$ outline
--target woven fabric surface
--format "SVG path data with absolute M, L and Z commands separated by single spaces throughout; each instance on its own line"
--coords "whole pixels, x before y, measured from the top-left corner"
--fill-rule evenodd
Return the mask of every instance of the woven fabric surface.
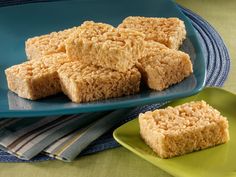
M 203 52 L 205 56 L 207 65 L 207 75 L 206 86 L 222 86 L 228 74 L 230 65 L 230 60 L 229 55 L 224 43 L 219 35 L 211 25 L 206 21 L 196 14 L 189 10 L 180 6 L 180 8 L 185 15 L 190 19 L 196 31 L 200 41 L 201 41 Z M 111 130 L 92 143 L 84 150 L 81 152 L 80 156 L 97 152 L 107 149 L 112 148 L 119 146 L 112 137 L 112 130 Z M 0 151 L 0 162 L 28 162 L 49 160 L 53 158 L 44 155 L 40 155 L 36 157 L 29 161 L 20 160 L 14 156 L 7 153 L 3 151 Z M 158 108 L 163 104 L 152 104 L 154 105 L 149 105 L 138 107 L 133 111 L 126 117 L 125 121 L 119 123 L 116 127 L 136 117 L 140 112 L 144 112 L 148 110 L 152 110 Z M 0 6 L 10 5 L 22 3 L 22 1 L 17 1 L 13 2 L 7 1 L 0 1 Z M 28 3 L 33 1 L 24 1 Z M 41 0 L 36 2 L 42 2 Z

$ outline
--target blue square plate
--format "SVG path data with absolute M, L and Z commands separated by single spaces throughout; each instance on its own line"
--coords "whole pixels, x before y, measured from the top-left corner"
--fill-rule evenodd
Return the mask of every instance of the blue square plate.
M 131 107 L 144 104 L 148 104 L 175 99 L 192 95 L 200 91 L 204 87 L 206 71 L 205 68 L 205 63 L 199 41 L 193 28 L 188 18 L 183 15 L 176 5 L 172 1 L 166 0 L 121 0 L 117 1 L 103 0 L 76 0 L 64 1 L 37 3 L 12 6 L 0 8 L 0 117 L 45 116 L 45 115 L 66 114 L 97 111 L 122 108 L 125 107 Z M 87 103 L 79 104 L 72 103 L 67 97 L 61 94 L 36 101 L 30 101 L 19 97 L 15 94 L 8 90 L 4 72 L 5 69 L 13 65 L 18 64 L 26 60 L 24 49 L 24 42 L 27 38 L 80 25 L 84 20 L 92 20 L 98 22 L 105 22 L 117 26 L 127 16 L 165 17 L 178 17 L 184 21 L 187 29 L 187 37 L 181 49 L 190 54 L 193 63 L 194 73 L 182 82 L 163 91 L 159 92 L 147 89 L 135 95 Z

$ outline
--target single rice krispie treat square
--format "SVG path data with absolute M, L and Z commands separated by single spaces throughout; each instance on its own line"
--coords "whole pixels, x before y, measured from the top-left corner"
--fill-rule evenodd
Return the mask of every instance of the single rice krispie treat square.
M 63 92 L 74 102 L 78 103 L 99 100 L 133 94 L 139 92 L 140 82 L 141 76 L 137 69 L 133 68 L 125 72 L 125 73 L 105 68 L 100 67 L 93 65 L 84 65 L 77 61 L 74 62 L 66 63 L 59 68 L 58 72 Z
M 145 39 L 149 41 L 151 40 L 154 41 L 159 42 L 172 49 L 178 49 L 181 44 L 186 37 L 186 33 L 185 26 L 183 21 L 177 18 L 161 18 L 141 17 L 134 17 L 130 16 L 130 17 L 125 18 L 122 23 L 117 27 L 120 28 L 126 28 L 136 30 L 145 34 Z
M 60 84 L 58 76 L 57 71 L 60 66 L 66 62 L 70 62 L 67 58 L 65 53 L 56 53 L 51 55 L 45 56 L 40 60 L 33 60 L 25 62 L 21 64 L 15 65 L 5 70 L 8 86 L 9 89 L 14 92 L 19 96 L 25 98 L 33 100 L 39 99 L 45 97 L 59 93 L 61 90 Z
M 84 48 L 84 50 L 90 50 L 92 45 L 92 43 L 97 37 L 102 35 L 107 32 L 114 29 L 114 27 L 108 24 L 102 23 L 96 23 L 92 21 L 85 21 L 76 32 L 73 33 L 66 42 L 66 49 L 68 57 L 72 60 L 81 60 L 82 56 L 81 55 L 82 52 L 80 48 Z M 91 42 L 87 45 L 82 45 L 86 42 L 88 43 L 89 40 Z M 85 42 L 82 41 L 86 40 L 85 41 Z
M 28 39 L 25 43 L 25 49 L 27 57 L 29 60 L 36 59 L 36 60 L 40 59 L 45 55 L 49 55 L 55 53 L 59 53 L 64 52 L 65 54 L 65 41 L 71 34 L 77 30 L 78 30 L 79 27 L 72 27 L 74 28 L 67 29 L 63 31 L 55 32 L 53 32 L 49 34 L 38 36 L 31 38 Z
M 144 34 L 133 30 L 127 29 L 117 29 L 109 25 L 101 23 L 96 23 L 91 21 L 87 21 L 81 25 L 79 32 L 71 35 L 66 44 L 66 51 L 69 59 L 73 60 L 77 60 L 84 64 L 91 64 L 99 66 L 106 68 L 113 69 L 121 72 L 125 72 L 133 67 L 138 58 L 141 58 L 143 52 L 144 40 Z
M 192 65 L 189 55 L 183 52 L 172 49 L 170 49 L 156 42 L 149 42 L 146 47 L 147 48 L 143 51 L 148 51 L 144 54 L 147 56 L 140 58 L 136 64 L 136 65 L 141 73 L 142 75 L 142 80 L 147 84 L 149 88 L 159 91 L 161 91 L 165 89 L 174 84 L 181 82 L 183 79 L 187 77 L 193 72 Z
M 164 109 L 158 109 L 152 112 L 148 112 L 139 115 L 140 132 L 141 136 L 148 145 L 162 158 L 168 158 L 181 155 L 195 151 L 218 145 L 219 144 L 226 143 L 229 139 L 228 123 L 227 119 L 220 114 L 221 113 L 209 105 L 204 101 L 198 101 L 194 102 L 187 103 L 174 107 L 168 107 Z

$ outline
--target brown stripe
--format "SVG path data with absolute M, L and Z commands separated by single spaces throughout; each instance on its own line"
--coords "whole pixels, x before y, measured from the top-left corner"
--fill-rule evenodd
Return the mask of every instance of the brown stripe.
M 57 124 L 51 125 L 48 127 L 47 127 L 42 131 L 38 133 L 30 139 L 23 144 L 17 149 L 14 151 L 16 153 L 20 150 L 31 141 L 47 131 L 56 127 L 68 121 L 69 120 L 74 118 L 74 116 L 69 116 L 69 117 L 67 116 L 63 121 L 59 122 L 55 123 Z
M 9 121 L 13 120 L 11 119 L 1 119 L 0 122 L 0 126 L 6 122 Z
M 17 139 L 7 146 L 6 148 L 8 148 L 12 149 L 24 139 L 34 133 L 35 133 L 41 129 L 45 129 L 44 128 L 51 125 L 52 124 L 57 123 L 57 122 L 62 120 L 66 118 L 66 116 L 62 116 L 54 120 L 53 121 L 46 124 L 33 130 L 29 132 L 28 132 Z
M 0 125 L 0 129 L 5 127 L 9 125 L 18 121 L 19 120 L 21 119 L 10 119 L 8 120 L 7 120 L 1 123 Z

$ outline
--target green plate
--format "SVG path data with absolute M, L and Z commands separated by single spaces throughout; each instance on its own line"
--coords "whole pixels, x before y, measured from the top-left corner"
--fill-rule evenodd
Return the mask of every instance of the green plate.
M 123 125 L 115 130 L 113 134 L 114 138 L 122 145 L 134 153 L 155 165 L 169 173 L 175 176 L 180 177 L 235 177 L 236 175 L 236 131 L 236 111 L 235 107 L 236 103 L 236 95 L 222 89 L 218 88 L 206 88 L 201 92 L 197 94 L 197 95 L 171 102 L 168 106 L 175 106 L 187 102 L 191 101 L 204 100 L 215 108 L 219 110 L 223 115 L 227 117 L 229 122 L 230 140 L 228 143 L 211 148 L 195 152 L 181 156 L 168 159 L 161 159 L 144 143 L 139 134 L 139 130 L 138 119 L 135 119 Z

